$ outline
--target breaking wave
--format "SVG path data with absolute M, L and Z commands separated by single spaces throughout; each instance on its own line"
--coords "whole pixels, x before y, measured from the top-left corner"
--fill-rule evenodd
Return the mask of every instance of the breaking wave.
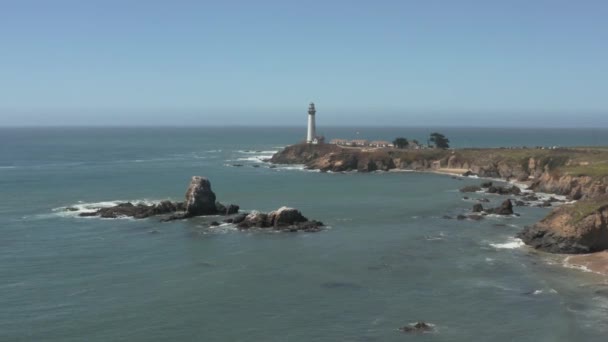
M 142 199 L 140 200 L 115 200 L 111 201 L 91 202 L 84 202 L 80 201 L 75 204 L 70 205 L 56 208 L 53 208 L 50 216 L 69 217 L 78 217 L 82 213 L 91 213 L 97 211 L 98 209 L 112 207 L 117 205 L 121 203 L 129 202 L 135 205 L 141 204 L 148 205 L 152 205 L 157 204 L 161 202 L 161 200 L 154 200 Z
M 498 249 L 516 249 L 521 247 L 525 245 L 525 244 L 521 239 L 511 237 L 513 238 L 509 238 L 507 242 L 501 243 L 490 243 L 490 247 L 491 246 Z

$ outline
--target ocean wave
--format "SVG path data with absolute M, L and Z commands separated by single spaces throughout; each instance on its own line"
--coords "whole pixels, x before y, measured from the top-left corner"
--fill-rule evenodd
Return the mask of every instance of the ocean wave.
M 265 162 L 266 159 L 268 159 L 272 158 L 272 155 L 257 155 L 259 156 L 247 157 L 238 158 L 235 160 L 240 161 L 246 161 L 257 162 L 262 163 L 260 162 Z
M 274 154 L 278 152 L 277 150 L 238 150 L 237 153 L 248 154 Z
M 525 244 L 521 239 L 510 237 L 507 242 L 499 243 L 490 243 L 490 247 L 491 246 L 498 249 L 516 249 L 521 247 L 525 245 Z
M 7 169 L 15 169 L 18 167 L 14 166 L 0 166 L 0 170 Z
M 591 273 L 602 274 L 594 271 L 587 267 L 587 266 L 579 264 L 573 264 L 569 262 L 571 257 L 569 256 L 563 260 L 562 265 L 563 266 L 567 268 L 574 269 L 585 272 Z

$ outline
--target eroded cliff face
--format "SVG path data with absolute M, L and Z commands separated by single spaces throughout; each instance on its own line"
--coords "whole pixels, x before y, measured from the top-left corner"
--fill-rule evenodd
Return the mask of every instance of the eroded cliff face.
M 536 191 L 564 195 L 573 200 L 598 198 L 607 194 L 608 190 L 607 183 L 603 180 L 597 180 L 587 176 L 582 176 L 562 175 L 558 173 L 548 171 L 543 173 L 536 179 L 534 181 L 530 187 Z

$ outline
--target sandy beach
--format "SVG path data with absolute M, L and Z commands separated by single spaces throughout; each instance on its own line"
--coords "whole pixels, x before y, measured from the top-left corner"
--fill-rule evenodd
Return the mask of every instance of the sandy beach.
M 603 275 L 608 275 L 608 251 L 594 253 L 569 256 L 564 261 L 566 266 L 571 267 L 579 268 Z

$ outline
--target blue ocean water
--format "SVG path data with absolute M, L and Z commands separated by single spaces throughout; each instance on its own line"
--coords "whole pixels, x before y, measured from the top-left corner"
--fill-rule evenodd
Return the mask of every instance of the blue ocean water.
M 608 330 L 608 285 L 604 277 L 563 266 L 563 257 L 532 252 L 513 238 L 519 230 L 545 216 L 548 209 L 517 207 L 520 217 L 501 218 L 491 217 L 479 222 L 447 220 L 441 216 L 458 214 L 473 206 L 473 200 L 464 200 L 457 189 L 476 180 L 455 180 L 448 176 L 418 173 L 331 174 L 307 171 L 295 166 L 270 168 L 260 160 L 304 137 L 302 128 L 9 128 L 0 129 L 0 341 L 397 341 L 412 339 L 423 341 L 604 341 Z M 166 199 L 181 200 L 191 175 L 208 176 L 220 201 L 239 204 L 245 210 L 271 210 L 283 205 L 297 207 L 307 216 L 325 222 L 329 227 L 320 233 L 284 233 L 240 232 L 230 226 L 208 227 L 213 217 L 166 223 L 150 220 L 80 218 L 65 207 L 76 207 L 81 211 L 126 200 L 151 202 Z M 440 129 L 457 147 L 565 145 L 608 145 L 607 130 L 453 129 Z M 431 130 L 416 128 L 325 128 L 322 133 L 329 137 L 391 140 L 397 135 L 423 141 Z M 398 331 L 398 327 L 421 320 L 435 324 L 435 332 L 410 337 Z M 489 197 L 495 205 L 504 198 Z

